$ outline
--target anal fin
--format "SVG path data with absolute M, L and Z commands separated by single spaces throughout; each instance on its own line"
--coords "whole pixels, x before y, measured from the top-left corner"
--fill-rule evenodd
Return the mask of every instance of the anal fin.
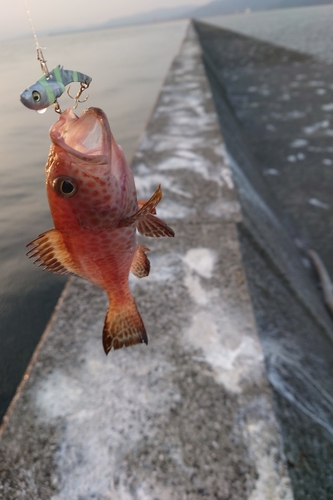
M 27 247 L 32 246 L 34 247 L 27 252 L 27 256 L 30 258 L 36 257 L 35 263 L 39 263 L 39 266 L 44 266 L 44 269 L 57 274 L 63 274 L 76 273 L 75 267 L 71 258 L 66 248 L 60 231 L 53 229 L 45 232 L 40 235 L 34 240 L 27 244 Z
M 150 271 L 150 262 L 146 254 L 149 250 L 150 249 L 145 246 L 141 245 L 139 245 L 134 256 L 131 266 L 131 271 L 136 277 L 141 278 L 148 276 Z
M 106 355 L 113 348 L 114 350 L 141 343 L 148 344 L 148 340 L 144 325 L 135 303 L 132 297 L 129 297 L 125 304 L 112 304 L 111 302 L 106 315 L 103 332 L 103 345 Z

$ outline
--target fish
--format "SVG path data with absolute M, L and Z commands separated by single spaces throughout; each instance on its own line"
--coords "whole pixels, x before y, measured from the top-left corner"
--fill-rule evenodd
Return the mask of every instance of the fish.
M 47 196 L 55 228 L 43 233 L 26 246 L 32 246 L 27 255 L 46 270 L 59 274 L 74 274 L 97 285 L 107 293 L 109 300 L 102 336 L 104 350 L 107 355 L 110 350 L 148 342 L 146 330 L 129 287 L 129 271 L 139 278 L 147 277 L 151 269 L 147 253 L 150 249 L 137 243 L 137 232 L 146 237 L 174 237 L 174 231 L 162 220 L 156 216 L 156 208 L 162 197 L 162 191 L 159 185 L 149 200 L 138 200 L 132 171 L 128 166 L 122 149 L 113 138 L 107 117 L 101 109 L 92 107 L 83 111 L 79 118 L 70 107 L 64 111 L 50 130 L 51 145 L 45 169 Z
M 65 69 L 59 65 L 42 76 L 39 80 L 21 93 L 20 99 L 23 104 L 30 109 L 35 110 L 40 112 L 43 111 L 56 102 L 59 97 L 63 94 L 67 85 L 73 82 L 78 82 L 83 86 L 83 90 L 89 86 L 93 78 L 79 72 Z

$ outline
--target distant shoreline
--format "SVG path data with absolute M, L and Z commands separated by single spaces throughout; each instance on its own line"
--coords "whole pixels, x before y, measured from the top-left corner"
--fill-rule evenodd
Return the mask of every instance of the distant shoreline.
M 197 11 L 202 13 L 204 8 L 217 3 L 216 1 L 211 2 L 197 9 L 193 8 L 182 14 L 174 15 L 171 14 L 172 9 L 163 9 L 163 11 L 170 10 L 170 16 L 165 12 L 165 18 L 161 18 L 149 19 L 149 16 L 153 16 L 154 11 L 150 11 L 135 15 L 144 17 L 140 20 L 132 16 L 116 18 L 105 23 L 82 27 L 65 28 L 54 31 L 42 31 L 38 33 L 39 37 L 44 37 L 71 34 L 84 32 L 104 30 L 131 27 L 143 25 L 153 25 L 186 20 L 211 18 L 217 16 L 233 16 L 250 15 L 253 13 L 279 11 L 301 9 L 326 7 L 333 6 L 333 1 L 326 0 L 326 3 L 305 5 L 275 7 L 259 8 L 248 7 L 244 9 L 237 9 L 232 12 L 221 12 L 213 14 L 209 13 L 207 8 L 207 14 L 203 13 L 197 16 L 193 15 Z M 9 40 L 23 39 L 32 35 L 28 30 L 25 34 L 18 36 L 0 39 L 0 43 Z M 158 16 L 157 12 L 155 15 Z

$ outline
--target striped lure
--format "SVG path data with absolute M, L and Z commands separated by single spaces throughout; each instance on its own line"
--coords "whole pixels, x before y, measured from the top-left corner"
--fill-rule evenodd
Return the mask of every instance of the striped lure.
M 73 82 L 79 82 L 81 85 L 78 95 L 75 99 L 77 101 L 83 90 L 87 88 L 92 80 L 92 78 L 80 72 L 64 69 L 63 66 L 58 65 L 57 67 L 43 75 L 35 84 L 24 90 L 20 96 L 20 99 L 23 104 L 30 109 L 38 111 L 42 111 L 56 102 L 59 97 L 63 94 L 67 85 Z

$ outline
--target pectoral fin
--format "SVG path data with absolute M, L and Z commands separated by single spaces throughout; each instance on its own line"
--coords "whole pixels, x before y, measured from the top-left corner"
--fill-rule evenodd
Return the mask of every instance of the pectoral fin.
M 163 221 L 153 215 L 156 211 L 156 207 L 162 198 L 162 191 L 160 185 L 152 197 L 144 204 L 142 205 L 143 201 L 141 199 L 140 202 L 141 208 L 135 214 L 128 218 L 121 221 L 120 220 L 119 227 L 126 227 L 136 223 L 138 230 L 142 235 L 152 237 L 174 237 L 174 231 Z
M 37 257 L 34 263 L 39 263 L 39 266 L 45 266 L 44 269 L 57 274 L 63 274 L 76 273 L 75 267 L 69 254 L 64 244 L 61 233 L 56 228 L 43 233 L 27 245 L 27 247 L 33 245 L 34 247 L 26 253 L 29 258 Z
M 135 214 L 127 218 L 120 221 L 118 227 L 127 227 L 137 222 L 148 214 L 153 213 L 156 207 L 162 198 L 162 192 L 160 184 L 157 189 L 151 198 L 143 205 L 141 207 Z
M 131 271 L 136 277 L 141 278 L 148 276 L 150 271 L 150 263 L 148 258 L 145 253 L 149 251 L 149 250 L 146 246 L 140 245 L 139 245 L 134 256 L 131 266 Z
M 140 234 L 149 237 L 174 237 L 174 232 L 164 221 L 153 215 L 147 214 L 144 218 L 139 220 L 137 223 L 137 228 Z
M 139 201 L 138 199 L 138 206 L 140 210 L 148 201 L 149 200 L 144 200 L 140 199 Z M 156 214 L 156 208 L 153 208 L 151 212 L 152 214 Z

